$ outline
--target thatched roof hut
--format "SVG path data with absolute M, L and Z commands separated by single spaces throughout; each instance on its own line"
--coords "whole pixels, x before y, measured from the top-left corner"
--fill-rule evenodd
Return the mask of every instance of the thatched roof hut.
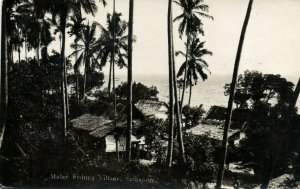
M 135 107 L 146 117 L 154 117 L 160 119 L 166 120 L 168 117 L 168 107 L 166 103 L 161 101 L 145 100 L 141 100 L 135 104 Z
M 112 122 L 113 121 L 107 118 L 108 117 L 100 116 L 96 116 L 88 114 L 85 114 L 81 116 L 74 119 L 70 121 L 71 123 L 73 128 L 80 130 L 82 130 L 90 132 L 98 128 L 102 127 L 107 124 Z
M 109 134 L 113 132 L 116 128 L 114 124 L 113 121 L 106 124 L 101 125 L 103 126 L 97 128 L 88 134 L 90 134 L 92 136 L 96 138 L 100 138 L 104 137 Z M 126 128 L 126 124 L 128 123 L 124 122 L 117 122 L 116 127 L 117 125 L 117 128 Z
M 219 121 L 227 119 L 226 118 L 226 114 L 227 108 L 219 106 L 212 106 L 207 113 L 207 114 L 205 118 L 205 119 L 214 120 L 219 120 Z
M 201 124 L 197 126 L 187 130 L 186 133 L 188 133 L 194 135 L 203 136 L 207 136 L 207 137 L 218 141 L 222 141 L 223 137 L 223 133 L 224 131 L 222 127 L 220 126 L 214 126 L 205 124 Z M 228 133 L 228 137 L 230 137 L 234 135 L 236 133 L 240 131 L 236 130 L 229 129 Z
M 219 125 L 225 122 L 227 112 L 227 108 L 220 106 L 212 106 L 208 112 L 207 112 L 206 116 L 203 121 L 203 123 L 208 124 L 215 125 Z M 244 123 L 251 119 L 251 113 L 252 113 L 250 109 L 234 109 L 232 112 L 231 124 L 230 127 L 235 129 L 237 128 L 241 129 Z

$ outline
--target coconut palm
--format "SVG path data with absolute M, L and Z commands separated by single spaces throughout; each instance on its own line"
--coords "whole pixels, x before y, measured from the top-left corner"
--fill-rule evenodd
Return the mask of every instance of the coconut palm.
M 99 43 L 95 36 L 96 34 L 96 29 L 99 24 L 94 22 L 93 24 L 82 25 L 81 34 L 79 38 L 80 41 L 82 41 L 82 44 L 78 43 L 72 44 L 72 47 L 76 50 L 70 55 L 75 55 L 75 56 L 79 53 L 80 53 L 79 57 L 75 63 L 74 66 L 75 73 L 79 74 L 79 67 L 83 66 L 84 68 L 84 72 L 83 93 L 83 94 L 87 91 L 91 71 L 97 68 L 101 69 L 100 64 L 95 54 L 98 50 L 99 51 L 98 47 L 98 43 Z
M 234 67 L 231 85 L 230 92 L 226 117 L 224 128 L 223 140 L 222 145 L 222 159 L 220 162 L 217 180 L 216 189 L 220 189 L 222 184 L 222 181 L 224 173 L 224 167 L 226 160 L 227 153 L 228 139 L 228 132 L 231 120 L 232 111 L 232 107 L 234 98 L 236 83 L 237 79 L 240 60 L 244 40 L 247 27 L 251 12 L 253 1 L 254 0 L 249 0 L 249 2 L 247 10 L 245 19 L 243 25 L 240 38 L 235 62 Z
M 208 12 L 208 5 L 203 4 L 204 0 L 175 0 L 174 3 L 175 3 L 181 8 L 183 12 L 173 20 L 176 21 L 182 20 L 181 21 L 178 28 L 180 37 L 181 39 L 183 34 L 187 35 L 186 36 L 186 42 L 187 46 L 186 51 L 186 62 L 188 62 L 188 57 L 190 42 L 191 38 L 196 36 L 200 34 L 204 35 L 203 27 L 203 23 L 199 17 L 204 17 L 212 19 L 214 18 L 204 12 Z M 184 77 L 184 84 L 182 92 L 181 103 L 181 108 L 182 108 L 184 97 L 186 87 L 185 87 L 187 79 L 187 69 L 188 71 L 187 67 L 185 70 Z
M 173 41 L 172 43 L 173 37 L 172 17 L 172 0 L 169 0 L 168 5 L 168 14 L 167 18 L 168 22 L 168 57 L 169 77 L 169 105 L 170 107 L 168 120 L 169 118 L 169 129 L 167 157 L 167 166 L 170 167 L 172 166 L 173 158 L 174 135 L 174 100 L 173 95 L 174 97 L 173 84 L 173 58 L 173 51 L 172 53 L 173 47 Z
M 99 43 L 101 47 L 101 65 L 104 66 L 106 65 L 108 59 L 110 59 L 110 69 L 109 78 L 108 89 L 110 93 L 111 83 L 111 75 L 112 77 L 111 71 L 115 71 L 113 69 L 114 65 L 113 62 L 119 66 L 121 68 L 122 68 L 127 65 L 126 64 L 125 59 L 127 59 L 128 41 L 128 37 L 129 36 L 125 35 L 128 25 L 127 22 L 121 20 L 121 13 L 115 13 L 114 15 L 108 14 L 107 17 L 107 28 L 101 27 L 102 34 Z
M 77 51 L 77 44 L 80 39 L 82 29 L 84 25 L 83 26 L 83 21 L 86 19 L 81 17 L 83 16 L 79 15 L 80 16 L 71 16 L 70 19 L 71 23 L 66 24 L 68 25 L 66 26 L 70 28 L 70 29 L 68 33 L 71 36 L 75 36 L 74 40 L 75 46 L 75 51 Z M 74 67 L 74 71 L 76 76 L 76 94 L 77 102 L 79 102 L 79 71 L 77 68 L 79 67 Z M 75 63 L 77 62 L 78 58 L 78 52 L 76 52 L 75 55 Z
M 127 103 L 128 107 L 127 122 L 127 135 L 126 144 L 127 156 L 129 162 L 131 159 L 131 145 L 132 125 L 132 52 L 133 32 L 133 11 L 134 1 L 132 0 L 130 0 L 129 7 L 129 19 L 128 46 L 128 81 L 127 79 L 128 86 L 128 90 Z
M 61 58 L 62 66 L 62 85 L 63 107 L 63 117 L 64 133 L 65 137 L 67 135 L 67 131 L 66 130 L 67 125 L 68 99 L 67 85 L 66 68 L 65 45 L 66 37 L 66 31 L 67 21 L 70 15 L 72 14 L 77 15 L 81 13 L 81 8 L 88 14 L 96 15 L 95 14 L 97 10 L 97 7 L 94 0 L 76 1 L 78 0 L 51 0 L 50 7 L 50 11 L 53 17 L 53 21 L 55 24 L 56 22 L 59 27 L 61 33 L 62 39 Z M 104 6 L 106 5 L 106 1 L 105 0 L 101 0 Z
M 31 30 L 31 37 L 28 41 L 35 45 L 33 45 L 36 51 L 36 57 L 38 65 L 40 65 L 40 57 L 41 45 L 48 46 L 51 41 L 53 40 L 51 36 L 50 27 L 50 23 L 46 20 L 45 19 L 46 12 L 49 11 L 50 5 L 50 1 L 46 0 L 26 0 L 18 7 L 18 11 L 25 14 L 28 17 L 30 17 L 30 21 L 33 26 L 34 26 L 34 30 Z M 43 37 L 44 43 L 42 44 L 41 42 L 42 34 L 46 35 L 48 35 Z M 45 51 L 48 48 L 44 48 L 44 55 L 45 57 Z M 50 40 L 49 42 L 45 43 L 46 40 Z
M 1 132 L 0 139 L 2 140 L 4 137 L 5 132 L 6 128 L 7 119 L 8 97 L 8 47 L 9 33 L 8 27 L 8 23 L 11 19 L 11 16 L 12 8 L 21 2 L 18 0 L 4 0 L 2 6 L 2 16 L 1 39 L 1 55 L 0 76 L 0 126 Z M 1 147 L 1 142 L 0 144 L 0 149 Z
M 204 46 L 205 42 L 200 42 L 199 38 L 193 38 L 191 42 L 190 49 L 190 51 L 188 55 L 188 62 L 185 61 L 181 66 L 177 74 L 177 77 L 181 77 L 186 71 L 187 75 L 187 80 L 190 90 L 188 105 L 190 105 L 192 93 L 192 89 L 193 85 L 197 85 L 197 83 L 199 76 L 203 79 L 203 81 L 207 79 L 207 74 L 203 71 L 206 70 L 208 71 L 208 64 L 203 58 L 204 55 L 212 55 L 212 52 L 207 50 L 208 49 L 204 49 Z M 177 51 L 175 55 L 182 55 L 186 58 L 186 54 L 181 51 Z M 187 44 L 186 43 L 186 48 L 188 48 Z

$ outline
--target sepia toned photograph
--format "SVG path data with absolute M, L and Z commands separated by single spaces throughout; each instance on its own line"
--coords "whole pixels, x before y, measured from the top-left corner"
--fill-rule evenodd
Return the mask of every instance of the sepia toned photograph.
M 0 78 L 0 188 L 84 188 L 123 189 L 300 189 L 300 99 L 300 0 L 116 0 L 1 0 L 1 55 Z

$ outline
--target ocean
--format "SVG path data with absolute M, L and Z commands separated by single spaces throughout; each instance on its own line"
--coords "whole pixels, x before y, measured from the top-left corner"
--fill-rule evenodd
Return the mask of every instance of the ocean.
M 225 84 L 231 82 L 231 75 L 212 75 L 214 74 L 208 76 L 208 79 L 203 82 L 202 79 L 199 79 L 197 85 L 193 87 L 191 102 L 191 106 L 198 106 L 202 103 L 204 108 L 207 111 L 210 107 L 214 105 L 223 106 L 227 107 L 228 99 L 229 97 L 224 95 L 224 88 Z M 156 86 L 159 92 L 158 96 L 160 100 L 167 102 L 169 101 L 168 98 L 169 93 L 168 84 L 168 75 L 133 75 L 133 81 L 140 82 L 149 87 L 152 86 Z M 116 75 L 116 85 L 118 85 L 122 82 L 124 82 L 128 79 L 126 75 Z M 295 84 L 297 83 L 297 77 L 291 77 L 287 79 Z M 189 89 L 187 89 L 185 97 L 185 103 L 187 103 L 189 95 Z M 298 99 L 297 107 L 300 107 L 300 99 Z M 106 84 L 105 85 L 106 88 Z

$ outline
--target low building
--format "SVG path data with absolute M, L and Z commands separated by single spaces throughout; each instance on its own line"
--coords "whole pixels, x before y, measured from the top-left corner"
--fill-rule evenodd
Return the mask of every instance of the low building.
M 72 133 L 77 136 L 75 138 L 88 146 L 98 146 L 103 152 L 108 153 L 113 153 L 117 152 L 117 146 L 118 148 L 118 152 L 122 153 L 126 151 L 126 139 L 125 135 L 127 126 L 127 109 L 125 105 L 120 102 L 117 106 L 117 112 L 118 116 L 116 126 L 112 120 L 113 114 L 113 106 L 109 107 L 102 116 L 96 116 L 88 114 L 85 114 L 71 121 L 72 127 Z M 131 136 L 132 147 L 132 151 L 133 157 L 139 157 L 146 156 L 147 147 L 145 134 L 143 130 L 145 129 L 145 121 L 150 118 L 155 118 L 163 121 L 167 120 L 168 107 L 165 102 L 148 100 L 140 100 L 139 102 L 133 105 L 133 130 L 138 130 L 138 132 Z
M 212 125 L 204 124 L 200 124 L 192 128 L 187 130 L 186 133 L 188 134 L 200 136 L 205 136 L 217 143 L 221 143 L 223 139 L 224 128 L 221 126 Z M 245 134 L 242 131 L 234 129 L 229 129 L 228 133 L 228 137 L 229 143 L 230 144 L 234 146 L 239 146 L 242 139 L 245 138 Z
M 134 107 L 141 113 L 144 118 L 144 119 L 149 118 L 155 118 L 165 120 L 163 121 L 167 120 L 168 116 L 168 107 L 166 103 L 161 101 L 147 100 L 141 100 L 135 104 Z
M 126 137 L 122 136 L 126 128 L 126 122 L 122 121 L 117 121 L 116 126 L 113 121 L 107 117 L 101 116 L 96 116 L 88 114 L 85 114 L 75 119 L 71 120 L 72 127 L 71 131 L 76 140 L 80 142 L 80 144 L 85 145 L 89 147 L 96 147 L 100 151 L 108 153 L 113 153 L 117 152 L 116 144 L 118 143 L 118 150 L 121 154 L 126 151 Z M 143 136 L 139 138 L 133 135 L 131 137 L 132 149 L 132 153 L 134 157 L 139 157 L 141 153 L 144 154 L 144 153 L 140 151 L 145 151 L 146 148 L 145 139 Z M 136 121 L 132 124 L 139 124 L 139 121 Z M 118 138 L 114 137 L 118 135 Z
M 208 112 L 207 113 L 203 121 L 203 123 L 214 125 L 217 125 L 224 124 L 226 119 L 227 108 L 220 106 L 212 106 Z M 230 128 L 237 129 L 242 129 L 244 125 L 245 122 L 248 122 L 249 119 L 251 119 L 251 110 L 249 109 L 234 109 L 232 112 L 232 116 L 231 121 Z

